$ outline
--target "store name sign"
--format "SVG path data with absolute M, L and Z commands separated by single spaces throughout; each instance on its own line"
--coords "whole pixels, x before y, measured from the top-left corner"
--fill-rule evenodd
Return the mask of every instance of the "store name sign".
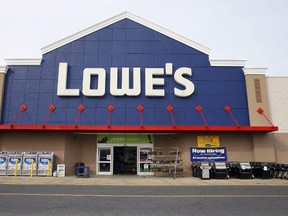
M 175 82 L 182 86 L 181 89 L 174 87 L 174 95 L 180 97 L 187 97 L 194 93 L 195 87 L 191 80 L 190 80 L 185 77 L 192 77 L 192 69 L 187 67 L 182 67 L 173 72 L 173 63 L 166 63 L 164 68 L 145 68 L 145 96 L 150 97 L 161 97 L 165 96 L 165 75 L 173 76 Z M 140 67 L 133 67 L 133 77 L 128 76 L 130 68 L 126 67 L 122 67 L 122 76 L 119 80 L 118 73 L 118 67 L 110 67 L 110 94 L 114 96 L 139 96 L 141 93 L 141 71 Z M 89 97 L 100 97 L 105 95 L 106 87 L 106 70 L 103 68 L 85 68 L 83 71 L 82 94 Z M 67 88 L 68 63 L 59 63 L 58 75 L 57 94 L 59 96 L 80 96 L 80 89 L 75 89 Z M 96 87 L 91 86 L 91 81 L 93 76 L 98 76 Z M 130 87 L 129 80 L 132 80 L 133 87 Z

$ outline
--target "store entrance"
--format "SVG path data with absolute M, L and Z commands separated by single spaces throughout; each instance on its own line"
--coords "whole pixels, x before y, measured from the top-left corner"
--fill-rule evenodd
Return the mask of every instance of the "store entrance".
M 113 174 L 131 174 L 136 175 L 137 173 L 137 147 L 117 146 L 114 146 L 114 157 L 113 159 L 114 163 L 113 170 Z

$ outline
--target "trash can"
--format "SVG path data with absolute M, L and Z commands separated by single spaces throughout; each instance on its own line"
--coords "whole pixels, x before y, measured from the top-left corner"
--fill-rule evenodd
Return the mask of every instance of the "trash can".
M 3 176 L 7 175 L 7 152 L 0 152 L 0 175 Z
M 53 152 L 38 152 L 38 168 L 37 175 L 40 176 L 52 176 L 53 172 L 53 166 L 54 156 Z
M 212 169 L 213 173 L 213 178 L 218 179 L 227 179 L 229 178 L 228 171 L 227 167 L 225 162 L 215 162 L 213 165 Z
M 7 175 L 13 175 L 17 176 L 21 175 L 22 169 L 22 161 L 23 157 L 22 152 L 8 152 L 7 157 Z
M 37 152 L 24 152 L 23 154 L 23 158 L 22 175 L 25 176 L 30 176 L 32 173 L 32 176 L 36 176 L 37 172 L 37 165 L 38 157 Z
M 239 165 L 240 165 L 239 174 L 239 178 L 242 179 L 251 179 L 255 176 L 253 176 L 252 169 L 250 163 L 246 162 L 240 162 Z
M 210 175 L 211 165 L 210 166 L 209 162 L 202 162 L 200 167 L 201 171 L 201 178 L 204 179 L 210 179 Z

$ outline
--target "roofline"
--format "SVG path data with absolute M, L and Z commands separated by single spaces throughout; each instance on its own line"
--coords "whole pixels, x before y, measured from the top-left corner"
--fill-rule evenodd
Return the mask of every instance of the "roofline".
M 19 58 L 15 59 L 5 59 L 6 64 L 9 65 L 41 65 L 42 59 L 43 58 L 27 58 L 29 59 L 22 58 Z
M 202 52 L 208 55 L 209 55 L 210 51 L 210 49 L 196 42 L 186 38 L 178 34 L 171 31 L 151 22 L 133 14 L 129 12 L 124 12 L 120 14 L 103 21 L 97 24 L 87 28 L 79 32 L 73 34 L 42 48 L 41 47 L 42 54 L 44 54 L 69 43 L 82 37 L 99 30 L 105 27 L 121 20 L 127 18 L 138 23 L 143 25 L 156 31 L 174 39 L 189 46 Z
M 247 61 L 245 60 L 230 60 L 214 59 L 209 59 L 211 67 L 212 66 L 224 66 L 239 67 L 243 67 L 245 66 Z
M 243 71 L 245 75 L 266 75 L 267 68 L 243 68 Z
M 7 74 L 8 68 L 7 66 L 0 66 L 0 74 Z
M 275 75 L 272 76 L 268 75 L 270 76 L 266 76 L 266 78 L 288 78 L 288 76 L 280 75 L 279 76 Z

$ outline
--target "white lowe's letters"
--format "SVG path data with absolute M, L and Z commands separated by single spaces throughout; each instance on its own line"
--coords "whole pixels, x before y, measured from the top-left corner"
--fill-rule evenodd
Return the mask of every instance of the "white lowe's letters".
M 79 89 L 66 89 L 67 85 L 67 72 L 68 64 L 66 63 L 59 63 L 58 77 L 57 94 L 59 96 L 79 96 Z
M 189 80 L 184 78 L 183 75 L 187 75 L 192 76 L 192 72 L 191 68 L 183 67 L 178 69 L 177 69 L 174 75 L 174 78 L 177 83 L 185 87 L 185 90 L 181 90 L 177 88 L 174 88 L 174 93 L 176 96 L 183 97 L 187 97 L 191 95 L 194 91 L 195 88 L 193 83 Z
M 141 93 L 141 69 L 138 67 L 133 68 L 133 76 L 131 79 L 129 73 L 129 68 L 125 67 L 122 68 L 122 78 L 118 79 L 118 67 L 110 67 L 110 94 L 114 96 L 139 96 Z M 164 68 L 145 68 L 145 96 L 150 97 L 161 97 L 165 96 L 165 76 L 173 76 L 173 63 L 166 63 Z M 104 68 L 85 68 L 83 71 L 82 94 L 89 97 L 100 97 L 105 95 L 106 87 L 106 72 Z M 174 74 L 174 81 L 184 87 L 181 89 L 174 87 L 174 95 L 180 97 L 187 97 L 194 93 L 195 87 L 191 80 L 184 77 L 185 76 L 192 77 L 192 68 L 182 67 L 176 70 Z M 80 89 L 67 89 L 67 83 L 68 63 L 59 63 L 57 93 L 58 96 L 79 96 L 80 93 Z M 91 83 L 92 76 L 97 76 L 97 85 L 93 87 Z M 134 82 L 131 82 L 133 86 L 131 88 L 130 85 L 130 80 Z M 121 80 L 121 85 L 118 85 L 119 80 Z
M 130 89 L 129 86 L 129 68 L 122 68 L 122 88 L 118 88 L 118 68 L 114 68 L 114 67 L 110 69 L 110 91 L 111 95 L 118 96 L 125 96 L 123 95 L 132 96 L 136 96 L 140 95 L 141 91 L 141 83 L 140 72 L 140 68 L 133 68 L 133 89 Z
M 164 89 L 154 89 L 153 87 L 156 85 L 164 85 L 165 81 L 164 82 L 164 78 L 156 78 L 152 76 L 155 75 L 164 75 L 164 69 L 162 68 L 146 68 L 145 71 L 145 96 L 164 96 L 165 94 L 165 93 Z
M 85 68 L 83 72 L 83 85 L 82 89 L 83 95 L 88 96 L 104 96 L 105 92 L 106 73 L 104 69 L 102 68 Z M 98 89 L 91 89 L 91 76 L 94 75 L 98 75 Z

